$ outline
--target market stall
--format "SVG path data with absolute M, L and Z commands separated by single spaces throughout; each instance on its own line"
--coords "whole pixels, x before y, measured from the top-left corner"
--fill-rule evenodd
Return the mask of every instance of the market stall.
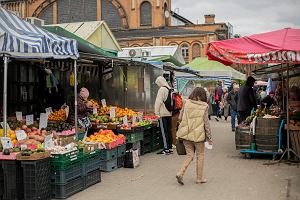
M 286 125 L 287 133 L 287 145 L 286 149 L 282 155 L 282 159 L 286 153 L 289 161 L 292 153 L 299 158 L 299 155 L 294 150 L 290 148 L 290 117 L 291 117 L 289 101 L 290 97 L 289 82 L 289 70 L 293 70 L 296 64 L 300 64 L 299 53 L 300 29 L 295 29 L 287 28 L 284 29 L 266 33 L 258 34 L 250 36 L 223 41 L 212 42 L 208 44 L 207 53 L 209 59 L 218 61 L 229 66 L 233 63 L 244 64 L 261 64 L 278 63 L 287 64 L 286 76 L 287 80 L 285 86 L 287 92 L 285 96 L 286 100 L 285 102 L 286 106 L 286 120 L 283 121 Z M 240 151 L 243 153 L 265 153 L 252 149 Z M 281 131 L 280 127 L 282 127 L 280 122 L 277 132 Z M 247 143 L 251 142 L 254 140 L 248 140 Z M 282 147 L 278 146 L 279 150 Z M 277 152 L 281 154 L 281 151 Z M 284 87 L 280 89 L 283 90 Z M 279 133 L 278 137 L 280 137 Z

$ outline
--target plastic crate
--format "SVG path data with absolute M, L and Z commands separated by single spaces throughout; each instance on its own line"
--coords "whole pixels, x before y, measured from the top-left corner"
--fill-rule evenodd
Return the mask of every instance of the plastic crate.
M 143 140 L 143 131 L 139 131 L 141 132 L 136 132 L 128 133 L 124 134 L 126 138 L 126 142 L 129 143 L 133 143 Z
M 2 162 L 3 176 L 3 187 L 4 185 L 3 192 L 3 200 L 12 200 L 23 199 L 23 193 L 24 195 L 23 186 L 23 172 L 21 166 L 21 161 L 11 160 L 3 160 Z
M 88 173 L 84 178 L 84 188 L 87 188 L 97 183 L 101 182 L 101 173 L 100 169 L 96 170 L 95 170 Z
M 84 179 L 83 177 L 79 177 L 70 181 L 65 184 L 52 184 L 51 187 L 52 197 L 56 199 L 65 199 L 83 190 L 84 188 Z
M 101 151 L 101 155 L 100 153 L 101 160 L 105 161 L 110 160 L 117 158 L 118 150 L 119 149 L 115 148 L 113 149 L 102 149 Z
M 151 144 L 152 138 L 151 136 L 150 136 L 145 137 L 144 135 L 143 142 L 145 144 Z
M 146 136 L 150 136 L 153 135 L 153 130 L 154 130 L 152 125 L 149 125 L 144 127 L 144 133 L 143 131 L 144 137 Z
M 67 169 L 63 170 L 52 168 L 51 171 L 51 183 L 54 184 L 64 184 L 71 180 L 72 180 L 78 177 L 83 176 L 84 170 L 82 163 L 77 163 L 73 165 L 72 165 Z
M 120 168 L 124 167 L 125 155 L 124 156 L 118 157 L 117 160 L 117 167 Z
M 86 176 L 89 172 L 94 171 L 100 169 L 101 158 L 99 154 L 98 156 L 92 157 L 88 159 L 85 160 L 83 164 L 83 175 Z
M 126 151 L 126 144 L 121 144 L 123 145 L 119 145 L 117 149 L 117 157 L 124 156 Z
M 22 160 L 21 165 L 23 169 L 23 173 L 24 193 L 24 200 L 34 200 L 41 199 L 46 200 L 51 199 L 51 172 L 50 157 L 45 159 L 34 161 L 23 161 Z
M 101 171 L 108 172 L 110 172 L 116 169 L 117 169 L 117 158 L 114 158 L 116 159 L 105 161 L 101 161 L 100 167 Z
M 150 153 L 151 151 L 151 144 L 142 144 L 141 147 L 141 155 L 143 155 L 147 153 Z
M 75 151 L 71 151 L 65 154 L 51 154 L 51 166 L 54 168 L 62 170 L 68 169 L 71 166 L 77 163 L 79 163 L 83 161 L 83 158 L 82 153 L 79 152 L 79 150 L 73 150 Z

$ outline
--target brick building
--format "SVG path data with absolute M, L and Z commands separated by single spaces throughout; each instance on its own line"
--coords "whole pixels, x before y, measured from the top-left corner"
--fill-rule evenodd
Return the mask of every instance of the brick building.
M 0 0 L 1 5 L 10 10 L 14 11 L 20 16 L 24 18 L 29 17 L 36 17 L 44 20 L 46 24 L 51 24 L 90 21 L 104 20 L 112 30 L 118 41 L 122 47 L 146 46 L 169 45 L 177 45 L 181 48 L 183 56 L 187 62 L 191 61 L 193 58 L 205 55 L 205 49 L 208 43 L 215 40 L 226 39 L 230 36 L 231 28 L 225 23 L 215 23 L 215 15 L 205 15 L 205 24 L 195 24 L 171 10 L 171 0 Z

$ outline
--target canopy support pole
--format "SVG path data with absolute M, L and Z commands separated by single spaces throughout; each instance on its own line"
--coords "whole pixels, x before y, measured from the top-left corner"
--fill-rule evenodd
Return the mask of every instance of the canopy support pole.
M 3 124 L 4 134 L 5 138 L 7 134 L 7 124 L 6 126 L 7 122 L 7 79 L 8 63 L 8 57 L 6 56 L 3 57 L 4 63 L 4 74 L 3 91 Z
M 78 106 L 77 108 L 78 104 L 77 99 L 78 94 L 77 89 L 77 83 L 78 85 L 77 80 L 77 60 L 74 60 L 74 103 L 75 107 L 74 112 L 75 110 L 75 127 L 76 137 L 78 140 Z

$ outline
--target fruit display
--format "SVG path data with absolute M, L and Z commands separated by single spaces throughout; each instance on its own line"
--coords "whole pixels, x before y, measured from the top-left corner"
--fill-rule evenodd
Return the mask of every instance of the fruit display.
M 99 123 L 118 123 L 122 122 L 122 118 L 117 117 L 115 118 L 111 118 L 107 115 L 92 115 L 89 117 L 92 122 Z
M 57 132 L 61 132 L 65 131 L 72 130 L 74 127 L 68 123 L 64 122 L 59 122 L 55 123 L 49 123 L 46 129 L 48 131 L 55 130 Z
M 127 115 L 129 117 L 130 117 L 134 115 L 138 116 L 138 112 L 133 111 L 132 109 L 126 108 L 115 107 L 116 109 L 115 108 L 116 116 L 117 118 L 121 118 Z M 100 107 L 102 108 L 98 109 L 98 115 L 109 115 L 110 113 L 110 107 Z
M 248 125 L 252 122 L 255 117 L 272 118 L 279 118 L 277 117 L 280 113 L 280 108 L 276 107 L 271 107 L 270 109 L 262 108 L 264 109 L 260 108 L 259 108 L 249 116 L 246 118 L 245 123 L 247 125 Z
M 67 117 L 66 114 L 65 109 L 59 109 L 58 111 L 52 112 L 53 113 L 49 114 L 48 119 L 50 121 L 65 121 Z
M 149 115 L 147 116 L 143 116 L 143 120 L 150 121 L 156 121 L 160 118 L 157 116 L 153 115 Z
M 16 136 L 15 131 L 11 130 L 7 130 L 7 135 L 6 136 L 10 138 L 11 138 L 12 144 L 14 145 L 17 141 L 17 140 Z M 0 137 L 4 137 L 4 130 L 2 129 L 0 129 Z
M 90 100 L 85 101 L 86 106 L 89 108 L 99 108 L 99 104 L 96 100 L 92 99 L 88 99 Z
M 85 139 L 86 142 L 96 142 L 109 143 L 114 142 L 121 139 L 123 141 L 125 141 L 125 136 L 121 134 L 117 135 L 115 135 L 113 131 L 109 130 L 101 130 L 98 132 L 96 132 Z

